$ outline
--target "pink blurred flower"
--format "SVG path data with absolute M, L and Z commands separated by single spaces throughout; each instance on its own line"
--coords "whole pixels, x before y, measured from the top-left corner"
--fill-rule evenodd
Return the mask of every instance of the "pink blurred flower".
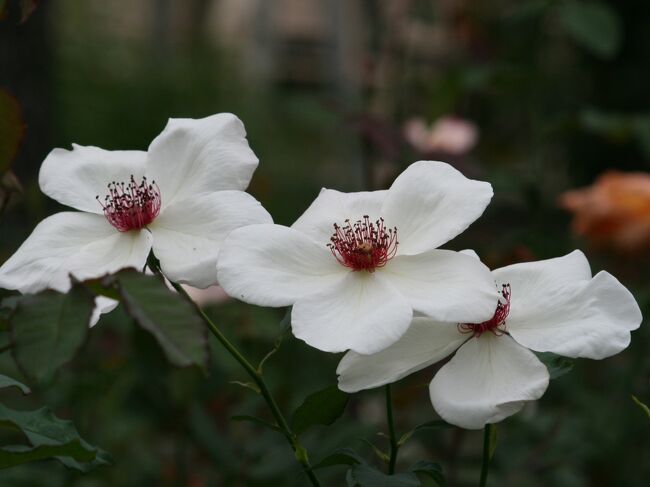
M 468 120 L 451 116 L 443 116 L 437 120 L 430 126 L 421 118 L 412 118 L 405 123 L 403 129 L 406 140 L 416 149 L 422 153 L 440 152 L 452 155 L 461 155 L 467 153 L 476 145 L 479 135 L 478 127 Z
M 625 173 L 612 171 L 601 175 L 591 187 L 568 191 L 561 196 L 560 204 L 574 214 L 572 225 L 574 233 L 587 238 L 595 244 L 612 247 L 624 251 L 637 251 L 650 248 L 650 174 L 641 172 Z
M 220 286 L 212 286 L 202 289 L 183 284 L 182 286 L 193 301 L 201 307 L 210 305 L 223 303 L 229 300 L 230 298 Z

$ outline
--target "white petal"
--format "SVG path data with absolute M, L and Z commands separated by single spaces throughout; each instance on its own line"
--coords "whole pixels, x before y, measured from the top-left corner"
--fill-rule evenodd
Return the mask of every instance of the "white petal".
M 223 241 L 232 230 L 244 226 L 259 223 L 272 223 L 271 217 L 258 201 L 246 192 L 232 190 L 206 193 L 178 201 L 167 207 L 163 211 L 149 227 L 153 235 L 153 251 L 160 262 L 164 275 L 175 282 L 187 283 L 193 286 L 205 288 L 216 283 L 216 268 L 217 256 Z
M 508 331 L 520 344 L 537 351 L 547 351 L 566 356 L 599 359 L 605 358 L 620 352 L 630 344 L 630 331 L 638 328 L 642 320 L 641 311 L 633 296 L 617 279 L 607 272 L 601 272 L 589 281 L 579 281 L 572 286 L 566 285 L 561 287 L 562 293 L 551 296 L 536 294 L 539 304 L 528 309 L 517 308 L 517 313 L 507 320 Z M 512 305 L 516 298 L 513 290 Z M 532 298 L 528 297 L 526 301 L 530 302 Z
M 458 252 L 460 253 L 475 258 L 475 259 L 480 261 L 480 258 L 476 252 L 472 249 L 465 249 Z
M 446 357 L 458 348 L 462 343 L 468 339 L 468 335 L 459 333 L 456 324 L 443 323 L 420 317 L 413 319 L 407 331 L 397 342 L 380 352 L 370 355 L 364 355 L 351 351 L 344 356 L 337 368 L 338 380 L 338 388 L 346 392 L 355 392 L 376 387 L 394 382 L 414 372 L 422 369 Z
M 104 296 L 99 296 L 95 298 L 95 305 L 90 319 L 89 326 L 92 327 L 96 325 L 100 318 L 102 314 L 105 314 L 113 310 L 118 306 L 119 302 L 115 300 L 108 298 Z
M 492 317 L 497 306 L 498 296 L 493 277 L 486 266 L 471 256 L 447 250 L 432 250 L 418 255 L 399 255 L 390 260 L 387 265 L 377 271 L 384 275 L 399 292 L 404 296 L 414 309 L 436 320 L 447 322 L 479 323 Z
M 95 197 L 99 196 L 102 201 L 108 193 L 107 185 L 113 181 L 128 182 L 132 174 L 139 184 L 144 173 L 144 166 L 146 159 L 146 152 L 138 151 L 111 151 L 89 146 L 85 147 L 73 144 L 73 151 L 58 148 L 51 151 L 42 164 L 39 174 L 39 185 L 44 193 L 62 204 L 87 212 L 102 214 L 102 207 Z
M 453 238 L 464 230 L 482 214 L 492 197 L 492 186 L 488 183 L 468 179 L 450 165 L 443 162 L 421 161 L 412 164 L 398 177 L 388 191 L 381 213 L 389 227 L 397 226 L 398 254 L 415 254 L 438 247 Z
M 333 224 L 343 225 L 347 218 L 353 222 L 362 219 L 364 215 L 368 215 L 373 222 L 380 217 L 380 208 L 387 194 L 387 191 L 345 193 L 334 190 L 322 188 L 318 196 L 304 213 L 294 223 L 291 227 L 308 235 L 317 242 L 327 244 L 334 232 Z
M 243 123 L 233 114 L 222 113 L 201 119 L 170 119 L 162 133 L 156 137 L 149 147 L 146 169 L 148 179 L 155 180 L 160 188 L 163 208 L 172 203 L 199 193 L 223 190 L 245 190 L 258 163 L 258 159 L 249 147 Z
M 224 241 L 217 263 L 219 283 L 230 296 L 261 306 L 290 306 L 300 298 L 316 293 L 342 280 L 349 270 L 338 263 L 325 244 L 320 245 L 302 233 L 284 226 L 267 224 L 246 226 L 233 231 Z
M 69 273 L 81 280 L 96 277 L 127 267 L 143 268 L 151 246 L 151 234 L 147 231 L 133 231 L 120 233 L 109 224 L 103 216 L 77 212 L 62 212 L 47 218 L 40 223 L 13 256 L 0 267 L 0 287 L 19 290 L 24 293 L 35 293 L 47 288 L 51 288 L 65 293 L 70 287 Z
M 494 270 L 492 273 L 498 285 L 509 283 L 512 289 L 512 297 L 509 318 L 517 320 L 520 313 L 528 314 L 533 308 L 542 307 L 547 310 L 550 302 L 561 296 L 564 292 L 564 286 L 572 286 L 579 281 L 587 281 L 592 277 L 588 261 L 581 251 L 577 250 L 562 257 L 532 262 L 520 263 Z
M 344 280 L 331 286 L 323 292 L 300 299 L 295 304 L 292 311 L 292 330 L 294 335 L 314 347 L 327 352 L 340 352 L 350 349 L 363 354 L 372 354 L 380 351 L 397 341 L 408 328 L 412 317 L 412 309 L 404 298 L 379 274 L 363 272 L 348 272 Z
M 461 347 L 450 361 L 441 368 L 430 384 L 430 395 L 434 408 L 445 421 L 467 429 L 479 429 L 488 423 L 496 423 L 517 412 L 524 406 L 525 402 L 539 399 L 548 387 L 549 377 L 547 369 L 532 352 L 519 345 L 507 335 L 495 336 L 489 331 L 477 338 L 471 339 Z

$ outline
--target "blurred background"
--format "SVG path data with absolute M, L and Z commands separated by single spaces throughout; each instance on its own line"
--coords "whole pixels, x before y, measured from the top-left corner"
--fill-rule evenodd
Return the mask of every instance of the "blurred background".
M 200 117 L 229 110 L 244 120 L 251 146 L 261 161 L 249 190 L 281 224 L 292 224 L 324 186 L 349 191 L 386 188 L 409 163 L 422 159 L 446 160 L 470 177 L 492 182 L 496 196 L 484 216 L 447 248 L 475 248 L 490 267 L 558 256 L 580 247 L 589 257 L 594 273 L 605 267 L 633 291 L 646 316 L 650 315 L 650 5 L 647 1 L 543 0 L 160 0 L 2 1 L 0 10 L 0 263 L 10 256 L 41 219 L 62 208 L 39 192 L 36 173 L 49 150 L 75 143 L 108 149 L 145 149 L 170 117 Z M 51 461 L 1 471 L 2 486 L 228 486 L 305 485 L 284 439 L 274 432 L 228 419 L 235 414 L 267 415 L 261 398 L 229 381 L 246 377 L 215 342 L 210 375 L 169 366 L 154 341 L 119 310 L 103 317 L 80 354 L 49 383 L 25 398 L 10 390 L 0 392 L 1 402 L 26 409 L 48 404 L 60 416 L 73 419 L 83 437 L 113 454 L 116 464 L 82 475 Z M 650 404 L 650 335 L 647 320 L 622 354 L 603 361 L 579 360 L 572 372 L 552 382 L 544 398 L 499 425 L 499 443 L 490 476 L 491 486 L 644 486 L 650 476 L 650 421 L 629 395 Z M 279 352 L 267 363 L 266 372 L 284 410 L 289 413 L 309 393 L 335 383 L 336 356 L 320 353 L 287 335 Z M 374 453 L 361 437 L 386 448 L 382 389 L 353 395 L 343 419 L 331 427 L 317 429 L 304 437 L 313 461 L 339 447 L 352 445 L 370 461 Z M 441 461 L 451 486 L 475 485 L 479 473 L 482 433 L 448 430 L 418 433 L 400 452 L 401 466 L 420 460 Z M 285 310 L 262 309 L 227 300 L 215 289 L 200 296 L 203 307 L 254 360 L 273 347 Z M 436 365 L 394 386 L 397 428 L 402 432 L 437 416 L 429 403 L 427 387 Z M 345 467 L 319 471 L 325 485 L 344 485 Z M 0 354 L 0 373 L 23 378 L 7 354 Z

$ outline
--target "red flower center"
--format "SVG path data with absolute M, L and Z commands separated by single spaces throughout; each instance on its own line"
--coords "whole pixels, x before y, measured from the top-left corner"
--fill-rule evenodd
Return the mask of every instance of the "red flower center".
M 111 225 L 121 232 L 142 228 L 149 224 L 158 216 L 161 206 L 160 191 L 154 180 L 149 184 L 145 176 L 138 185 L 132 174 L 128 183 L 114 181 L 108 184 L 109 194 L 105 196 L 103 204 L 98 195 L 96 198 L 102 207 L 105 216 Z
M 499 301 L 493 317 L 490 319 L 481 323 L 476 324 L 472 323 L 464 323 L 458 324 L 458 328 L 461 333 L 472 333 L 475 338 L 488 331 L 497 336 L 503 335 L 506 331 L 506 319 L 510 311 L 511 289 L 510 284 L 503 284 L 501 293 L 503 298 L 504 299 Z
M 356 271 L 365 270 L 372 273 L 377 267 L 383 267 L 396 253 L 398 243 L 396 227 L 389 229 L 385 228 L 383 217 L 373 223 L 366 214 L 363 219 L 351 224 L 349 219 L 345 221 L 345 226 L 334 225 L 334 233 L 328 246 L 339 263 Z

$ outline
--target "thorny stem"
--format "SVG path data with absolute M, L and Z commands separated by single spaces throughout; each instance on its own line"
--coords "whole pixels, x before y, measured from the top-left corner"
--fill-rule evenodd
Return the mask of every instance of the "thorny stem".
M 388 426 L 389 430 L 390 448 L 389 470 L 388 471 L 389 475 L 394 474 L 399 446 L 396 436 L 393 416 L 392 407 L 392 402 L 391 387 L 389 383 L 385 387 L 386 409 Z
M 291 429 L 279 408 L 266 383 L 262 375 L 237 349 L 226 337 L 206 314 L 189 296 L 183 287 L 178 283 L 170 281 L 172 285 L 178 293 L 185 297 L 196 309 L 210 331 L 222 345 L 231 355 L 245 370 L 258 387 L 278 425 L 294 452 L 296 459 L 302 466 L 305 473 L 308 477 L 314 487 L 320 487 L 320 483 L 313 471 L 307 455 L 307 451 L 300 442 L 297 436 Z M 163 276 L 162 272 L 158 265 L 150 259 L 149 265 L 155 273 Z

